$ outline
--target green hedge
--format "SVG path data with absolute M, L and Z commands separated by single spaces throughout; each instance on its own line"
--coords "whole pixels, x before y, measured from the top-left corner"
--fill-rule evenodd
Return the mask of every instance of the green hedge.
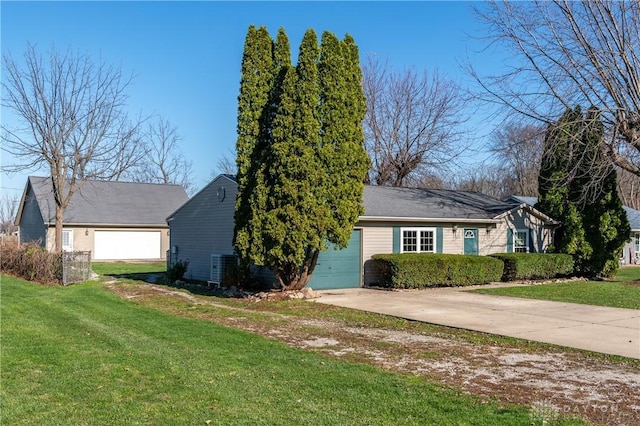
M 425 253 L 421 254 L 415 253 L 405 253 L 401 254 L 379 254 L 372 257 L 374 267 L 379 274 L 380 280 L 379 285 L 396 288 L 420 288 L 442 286 L 461 286 L 481 284 L 500 280 L 503 272 L 503 262 L 492 257 Z
M 504 262 L 504 270 L 501 280 L 506 281 L 537 279 L 545 279 L 568 275 L 573 272 L 574 264 L 572 256 L 567 254 L 517 253 L 502 253 L 489 255 Z

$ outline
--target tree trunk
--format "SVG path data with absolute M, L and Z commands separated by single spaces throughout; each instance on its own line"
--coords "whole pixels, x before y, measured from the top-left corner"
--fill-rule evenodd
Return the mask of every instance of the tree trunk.
M 313 272 L 315 268 L 320 250 L 307 247 L 305 259 L 302 267 L 295 265 L 289 265 L 286 267 L 274 272 L 279 283 L 283 291 L 295 291 L 300 290 L 308 284 L 312 277 Z
M 55 225 L 55 239 L 54 252 L 59 254 L 62 250 L 62 241 L 63 221 L 64 209 L 60 206 L 56 206 Z

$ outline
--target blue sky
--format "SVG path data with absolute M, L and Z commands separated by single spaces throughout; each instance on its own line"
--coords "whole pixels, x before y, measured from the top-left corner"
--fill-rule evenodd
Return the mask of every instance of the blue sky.
M 159 114 L 178 128 L 184 153 L 193 161 L 194 183 L 198 189 L 207 183 L 220 157 L 234 147 L 236 135 L 236 115 L 243 42 L 249 25 L 265 25 L 274 37 L 279 27 L 284 27 L 289 37 L 294 59 L 304 31 L 311 27 L 319 34 L 326 29 L 341 37 L 350 32 L 360 49 L 361 57 L 373 53 L 387 59 L 394 68 L 436 69 L 462 85 L 468 85 L 468 79 L 459 66 L 470 56 L 475 66 L 491 70 L 503 61 L 486 52 L 476 53 L 483 46 L 471 37 L 478 35 L 481 27 L 473 15 L 470 2 L 124 2 L 21 2 L 1 1 L 1 50 L 19 60 L 28 42 L 47 52 L 53 45 L 58 49 L 71 48 L 121 68 L 125 74 L 133 73 L 136 77 L 129 89 L 129 109 L 132 114 Z M 2 191 L 22 192 L 27 174 L 10 176 L 2 172 L 0 184 Z M 477 148 L 490 128 L 485 125 L 474 143 Z M 11 125 L 13 117 L 3 108 L 2 115 L 3 124 Z M 2 152 L 2 164 L 11 164 L 13 158 Z M 30 174 L 46 175 L 42 170 Z

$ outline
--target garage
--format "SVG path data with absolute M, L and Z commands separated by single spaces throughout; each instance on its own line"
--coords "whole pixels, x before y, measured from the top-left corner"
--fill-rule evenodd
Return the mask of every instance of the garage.
M 352 232 L 351 239 L 348 246 L 344 249 L 340 250 L 335 250 L 330 246 L 328 250 L 320 253 L 317 264 L 311 280 L 308 286 L 316 290 L 323 289 L 354 288 L 360 287 L 361 281 L 362 252 L 361 249 L 361 230 L 357 229 Z
M 161 231 L 95 231 L 94 238 L 94 260 L 133 260 L 158 259 L 162 258 L 161 251 Z

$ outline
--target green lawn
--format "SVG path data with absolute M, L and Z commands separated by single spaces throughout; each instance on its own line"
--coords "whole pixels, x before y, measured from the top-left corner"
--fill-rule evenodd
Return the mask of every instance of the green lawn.
M 92 262 L 92 268 L 94 272 L 100 275 L 108 275 L 113 276 L 122 275 L 141 274 L 166 272 L 166 262 L 142 263 L 118 262 Z
M 338 361 L 271 341 L 256 335 L 223 327 L 211 322 L 176 317 L 120 298 L 96 282 L 65 287 L 37 285 L 3 275 L 1 283 L 1 354 L 0 423 L 10 425 L 32 424 L 51 425 L 161 424 L 166 425 L 242 424 L 253 425 L 395 425 L 399 424 L 528 425 L 531 421 L 528 407 L 487 404 L 416 377 L 396 374 L 365 365 Z
M 581 281 L 561 283 L 550 283 L 538 285 L 509 287 L 475 290 L 476 292 L 485 294 L 518 297 L 583 304 L 634 309 L 640 309 L 640 267 L 625 267 L 620 269 L 613 279 L 608 281 Z

